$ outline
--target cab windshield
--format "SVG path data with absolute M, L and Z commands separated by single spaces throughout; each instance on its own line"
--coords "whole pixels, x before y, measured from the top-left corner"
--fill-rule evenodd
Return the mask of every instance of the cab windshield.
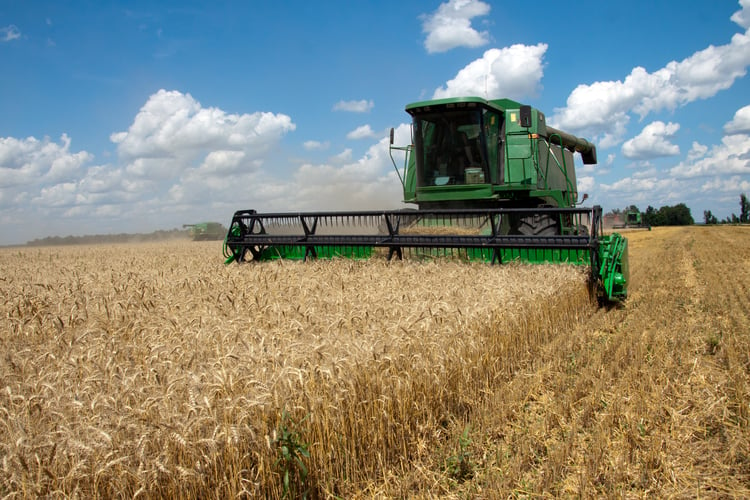
M 436 113 L 424 113 L 414 117 L 415 135 L 415 149 L 417 153 L 417 186 L 438 186 L 454 184 L 475 184 L 484 183 L 488 178 L 486 146 L 482 133 L 482 114 L 480 110 L 442 110 Z

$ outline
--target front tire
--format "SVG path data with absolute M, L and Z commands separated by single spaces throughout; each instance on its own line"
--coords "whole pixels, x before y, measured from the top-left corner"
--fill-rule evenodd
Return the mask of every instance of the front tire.
M 520 217 L 519 219 L 517 228 L 518 234 L 529 236 L 552 236 L 560 234 L 560 227 L 558 218 L 545 214 L 535 214 L 524 217 Z

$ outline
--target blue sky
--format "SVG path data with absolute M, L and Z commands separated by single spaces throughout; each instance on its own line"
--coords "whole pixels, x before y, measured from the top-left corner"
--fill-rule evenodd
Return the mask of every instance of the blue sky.
M 439 96 L 466 95 L 520 100 L 545 111 L 549 124 L 597 143 L 599 165 L 578 168 L 578 188 L 606 210 L 636 204 L 642 209 L 685 202 L 699 221 L 708 208 L 721 218 L 739 212 L 739 194 L 750 190 L 750 0 L 536 2 L 521 10 L 517 2 L 446 1 L 214 2 L 18 2 L 0 2 L 0 244 L 15 244 L 46 236 L 154 231 L 209 219 L 228 224 L 235 210 L 385 209 L 401 207 L 401 187 L 388 154 L 387 129 L 395 126 L 397 143 L 409 142 L 407 103 Z

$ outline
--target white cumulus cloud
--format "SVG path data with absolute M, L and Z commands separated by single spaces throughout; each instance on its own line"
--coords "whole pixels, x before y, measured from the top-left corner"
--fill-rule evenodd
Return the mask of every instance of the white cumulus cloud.
M 112 164 L 90 165 L 93 155 L 85 151 L 71 152 L 71 139 L 64 133 L 58 143 L 48 139 L 0 137 L 0 204 L 2 220 L 19 227 L 29 220 L 46 220 L 51 215 L 55 215 L 54 233 L 111 232 L 143 231 L 206 218 L 223 217 L 237 209 L 238 200 L 278 193 L 280 189 L 271 180 L 267 186 L 258 181 L 261 167 L 284 135 L 296 127 L 287 115 L 264 112 L 232 114 L 217 108 L 202 106 L 188 94 L 162 90 L 151 96 L 137 114 L 128 130 L 111 134 L 111 139 L 117 146 L 118 157 Z
M 724 125 L 724 132 L 728 134 L 745 134 L 750 133 L 750 104 L 738 110 L 731 121 Z
M 658 176 L 646 177 L 638 177 L 635 176 L 623 178 L 610 184 L 600 184 L 600 188 L 605 192 L 610 193 L 617 192 L 622 193 L 639 195 L 641 197 L 633 199 L 642 199 L 646 196 L 652 196 L 660 192 L 668 192 L 676 186 L 674 180 Z
M 0 137 L 0 189 L 19 187 L 42 184 L 44 185 L 69 180 L 78 174 L 83 165 L 94 157 L 86 151 L 70 152 L 71 139 L 63 133 L 58 144 L 46 137 L 41 140 L 31 137 L 24 139 L 19 139 L 11 137 Z
M 346 134 L 347 139 L 354 140 L 372 138 L 377 138 L 382 137 L 383 134 L 377 133 L 373 131 L 370 125 L 366 124 L 358 127 Z
M 738 0 L 741 7 L 741 10 L 737 12 L 732 15 L 731 20 L 746 29 L 750 28 L 750 0 Z
M 213 174 L 230 174 L 235 173 L 243 168 L 243 161 L 245 158 L 245 152 L 241 151 L 225 150 L 211 151 L 205 158 L 200 167 L 200 171 Z
M 442 3 L 434 13 L 423 16 L 423 31 L 426 35 L 424 45 L 428 53 L 435 53 L 444 52 L 457 47 L 479 47 L 485 45 L 489 42 L 489 33 L 485 31 L 477 31 L 471 24 L 471 20 L 476 17 L 487 16 L 491 8 L 489 4 L 476 0 L 449 0 L 447 3 Z
M 303 143 L 303 148 L 309 151 L 322 150 L 326 150 L 330 146 L 330 142 L 326 141 L 324 142 L 312 140 L 308 140 Z
M 361 113 L 368 112 L 373 109 L 375 103 L 371 100 L 363 100 L 343 101 L 343 100 L 336 103 L 333 107 L 334 111 L 341 111 Z
M 687 156 L 688 161 L 693 161 L 705 156 L 708 151 L 708 147 L 695 141 L 692 142 L 691 148 Z
M 610 183 L 600 183 L 593 197 L 598 199 L 608 207 L 625 207 L 635 203 L 643 209 L 645 204 L 657 207 L 667 204 L 672 204 L 686 201 L 686 196 L 699 192 L 696 187 L 687 182 L 667 177 L 654 169 L 644 172 L 638 171 L 632 176 L 623 178 Z
M 713 175 L 750 175 L 750 136 L 743 134 L 723 136 L 721 144 L 713 146 L 705 155 L 696 160 L 689 159 L 671 168 L 670 173 L 675 177 L 680 178 L 703 177 Z
M 750 192 L 750 181 L 746 179 L 743 179 L 739 176 L 733 176 L 726 179 L 717 177 L 711 180 L 707 181 L 700 187 L 703 192 L 710 192 L 719 191 L 725 193 L 731 193 L 734 197 L 739 192 Z
M 595 82 L 591 84 L 582 84 L 575 88 L 568 98 L 565 107 L 556 109 L 549 122 L 571 132 L 595 136 L 604 148 L 621 142 L 632 112 L 638 115 L 641 119 L 650 113 L 666 109 L 671 110 L 697 100 L 711 97 L 720 91 L 731 87 L 736 80 L 744 76 L 750 63 L 750 36 L 747 31 L 743 33 L 736 33 L 728 44 L 717 46 L 711 45 L 680 61 L 672 61 L 651 74 L 641 67 L 636 67 L 623 80 Z M 733 20 L 745 28 L 747 17 L 747 2 L 742 1 L 743 10 L 733 15 Z
M 230 114 L 218 108 L 211 107 L 205 108 L 189 94 L 163 89 L 152 95 L 136 116 L 128 131 L 111 134 L 111 140 L 118 144 L 118 154 L 128 158 L 170 158 L 179 157 L 196 158 L 215 150 L 230 150 L 245 151 L 250 157 L 260 157 L 286 133 L 295 130 L 295 125 L 287 115 L 267 112 L 257 112 L 250 114 Z
M 389 138 L 385 137 L 369 148 L 364 156 L 355 161 L 338 166 L 327 164 L 318 165 L 306 164 L 301 166 L 294 175 L 293 183 L 284 188 L 284 193 L 277 193 L 286 205 L 278 208 L 285 210 L 354 210 L 398 208 L 403 197 L 402 187 L 389 156 Z M 411 140 L 411 129 L 409 124 L 402 124 L 395 128 L 395 144 L 408 144 Z M 351 155 L 351 150 L 346 150 L 339 160 L 348 159 Z
M 622 152 L 624 156 L 630 159 L 637 159 L 641 160 L 665 156 L 671 156 L 678 155 L 680 151 L 679 146 L 670 142 L 669 138 L 673 137 L 679 129 L 680 125 L 671 122 L 666 124 L 661 121 L 655 121 L 644 127 L 639 135 L 625 142 L 622 147 Z
M 340 164 L 350 162 L 353 156 L 353 152 L 351 148 L 347 148 L 338 154 L 330 158 L 330 161 L 336 164 Z
M 487 50 L 480 59 L 475 60 L 459 71 L 455 78 L 447 82 L 445 86 L 437 89 L 434 93 L 433 98 L 442 98 L 471 95 L 481 96 L 490 99 L 505 97 L 520 99 L 525 96 L 534 95 L 538 90 L 543 73 L 543 58 L 548 46 L 542 43 L 532 46 L 518 44 L 500 49 L 496 48 Z
M 579 176 L 577 179 L 577 187 L 578 193 L 582 195 L 582 193 L 590 191 L 594 188 L 596 184 L 593 176 Z

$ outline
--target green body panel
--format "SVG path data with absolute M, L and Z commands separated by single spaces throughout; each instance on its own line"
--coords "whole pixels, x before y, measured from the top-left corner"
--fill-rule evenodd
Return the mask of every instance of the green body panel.
M 571 249 L 537 249 L 515 248 L 513 249 L 500 249 L 500 263 L 521 262 L 535 264 L 558 263 L 567 263 L 572 265 L 591 266 L 591 256 L 589 250 Z M 421 249 L 412 251 L 410 256 L 420 258 L 449 258 L 453 257 L 471 261 L 492 263 L 493 253 L 491 249 L 468 248 L 470 249 Z M 370 259 L 378 249 L 371 247 L 356 247 L 338 246 L 336 247 L 315 247 L 317 258 L 322 259 L 348 258 L 353 259 Z M 265 248 L 258 260 L 302 260 L 306 259 L 304 246 L 284 245 Z M 234 261 L 234 257 L 230 257 L 228 262 Z
M 373 256 L 374 247 L 367 247 L 338 246 L 334 247 L 314 247 L 317 258 L 330 259 L 336 258 L 361 259 L 368 259 Z M 272 246 L 264 249 L 259 260 L 276 260 L 280 259 L 291 260 L 304 260 L 306 257 L 306 251 L 304 246 L 298 246 L 287 245 L 283 246 Z
M 420 200 L 424 202 L 435 201 L 458 200 L 476 200 L 497 199 L 490 184 L 468 184 L 466 185 L 453 186 L 447 189 L 443 187 L 433 186 L 422 188 L 420 191 Z
M 416 203 L 416 170 L 415 157 L 412 153 L 414 147 L 410 145 L 406 148 L 405 171 L 403 187 L 403 201 L 406 203 Z
M 623 299 L 627 297 L 627 287 L 629 280 L 628 241 L 618 233 L 613 234 L 601 237 L 599 254 L 600 256 L 600 268 L 597 272 L 601 278 L 601 284 L 604 290 L 604 295 L 610 299 Z
M 505 123 L 506 130 L 505 145 L 505 175 L 504 182 L 509 188 L 513 186 L 521 186 L 528 190 L 537 188 L 537 174 L 536 163 L 537 157 L 535 149 L 537 142 L 529 137 L 531 131 L 527 128 L 522 128 L 514 118 L 521 111 L 513 110 L 507 111 Z M 502 192 L 502 186 L 497 190 Z
M 537 204 L 558 207 L 565 207 L 569 206 L 561 191 L 530 189 L 526 186 L 518 185 L 508 185 L 500 189 L 490 184 L 468 184 L 470 185 L 452 186 L 447 188 L 435 186 L 426 187 L 419 189 L 419 199 L 421 203 L 460 201 L 477 201 L 492 202 L 509 206 L 524 206 L 529 200 L 533 200 Z M 416 202 L 413 193 L 411 198 L 405 198 L 404 202 Z

